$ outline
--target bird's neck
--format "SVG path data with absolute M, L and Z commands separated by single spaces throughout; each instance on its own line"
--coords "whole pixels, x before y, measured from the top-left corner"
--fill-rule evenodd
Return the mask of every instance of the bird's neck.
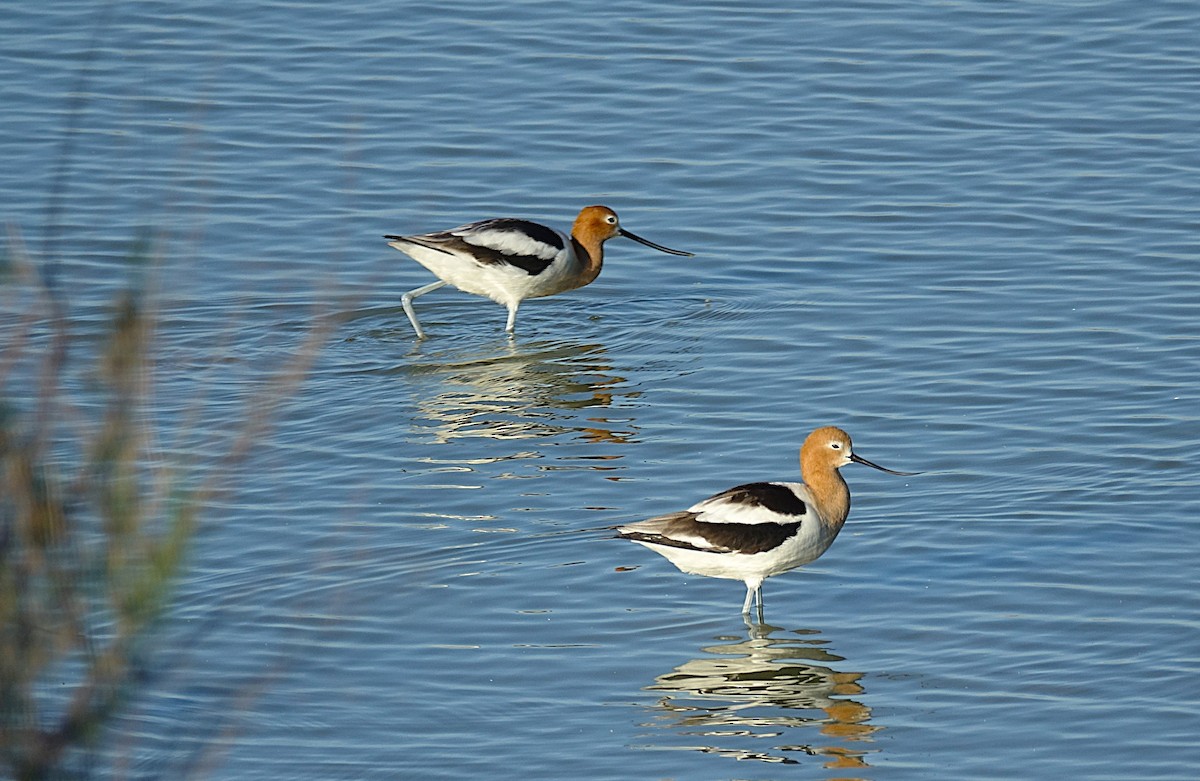
M 579 265 L 579 269 L 576 288 L 589 284 L 597 278 L 601 271 L 603 260 L 603 244 L 597 243 L 589 247 L 572 234 L 571 240 L 575 256 Z
M 818 505 L 818 510 L 824 523 L 835 534 L 840 530 L 848 516 L 851 500 L 849 488 L 838 470 L 825 468 L 805 475 L 805 481 Z

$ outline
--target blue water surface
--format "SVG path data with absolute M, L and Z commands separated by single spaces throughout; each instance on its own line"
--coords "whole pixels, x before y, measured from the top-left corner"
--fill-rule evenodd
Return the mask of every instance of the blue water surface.
M 305 379 L 208 511 L 160 641 L 162 665 L 101 745 L 95 772 L 120 778 L 345 779 L 1193 779 L 1200 764 L 1199 595 L 1200 404 L 1200 8 L 1189 2 L 708 3 L 380 2 L 12 4 L 0 32 L 0 199 L 10 250 L 55 271 L 79 339 L 100 333 L 114 292 L 142 272 L 127 257 L 149 236 L 160 312 L 152 416 L 164 426 L 161 457 L 219 457 L 322 312 L 340 318 Z M 916 478 L 846 467 L 855 503 L 843 535 L 818 563 L 767 581 L 765 625 L 742 621 L 740 583 L 685 576 L 648 550 L 613 539 L 603 527 L 674 510 L 742 481 L 798 478 L 797 449 L 810 429 L 842 425 L 864 456 Z M 417 301 L 429 339 L 416 342 L 398 297 L 433 279 L 380 237 L 446 228 L 490 216 L 526 216 L 563 228 L 589 203 L 612 205 L 632 232 L 697 255 L 679 259 L 613 239 L 602 276 L 588 288 L 522 306 L 515 338 L 506 337 L 501 306 L 445 288 Z M 7 330 L 25 305 L 5 296 Z

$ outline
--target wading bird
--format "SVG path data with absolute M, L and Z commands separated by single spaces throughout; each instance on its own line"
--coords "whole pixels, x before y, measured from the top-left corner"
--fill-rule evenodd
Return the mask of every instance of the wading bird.
M 621 236 L 668 254 L 692 257 L 693 253 L 671 249 L 644 239 L 622 228 L 615 212 L 606 206 L 595 205 L 582 208 L 569 234 L 525 219 L 503 218 L 483 220 L 444 231 L 410 236 L 386 235 L 390 246 L 407 254 L 438 277 L 437 281 L 412 290 L 402 296 L 401 302 L 419 338 L 426 336 L 411 305 L 414 298 L 450 284 L 465 292 L 490 298 L 508 308 L 506 331 L 513 332 L 518 308 L 524 299 L 548 296 L 585 286 L 595 280 L 603 267 L 603 243 L 612 238 Z
M 755 598 L 762 618 L 762 582 L 768 577 L 780 574 L 817 559 L 828 549 L 842 528 L 850 508 L 850 492 L 838 469 L 854 461 L 891 474 L 909 476 L 919 473 L 900 472 L 884 468 L 854 453 L 849 435 L 835 426 L 818 428 L 807 437 L 800 450 L 801 482 L 754 482 L 730 488 L 681 511 L 617 527 L 618 536 L 641 544 L 669 559 L 681 572 L 744 581 L 747 591 L 742 613 L 748 614 Z

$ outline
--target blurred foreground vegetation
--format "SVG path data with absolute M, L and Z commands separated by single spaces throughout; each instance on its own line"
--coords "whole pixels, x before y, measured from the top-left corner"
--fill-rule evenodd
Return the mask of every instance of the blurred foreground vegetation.
M 172 588 L 185 572 L 187 552 L 205 502 L 228 487 L 236 465 L 265 435 L 278 406 L 299 381 L 327 333 L 330 318 L 319 318 L 295 356 L 254 395 L 255 403 L 216 464 L 171 463 L 160 448 L 150 402 L 156 318 L 151 295 L 135 284 L 117 294 L 104 333 L 76 334 L 50 279 L 10 251 L 0 277 L 0 778 L 29 779 L 76 777 L 93 765 L 89 755 L 154 667 L 153 630 L 169 608 Z

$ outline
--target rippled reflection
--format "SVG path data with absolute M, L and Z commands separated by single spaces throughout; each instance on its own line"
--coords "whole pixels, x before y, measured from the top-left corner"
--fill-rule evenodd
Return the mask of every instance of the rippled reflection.
M 436 386 L 422 389 L 417 398 L 416 431 L 426 433 L 438 444 L 465 437 L 486 437 L 496 439 L 518 439 L 550 437 L 573 433 L 592 442 L 629 442 L 636 432 L 629 414 L 613 415 L 610 409 L 618 398 L 638 395 L 623 376 L 615 374 L 603 346 L 552 341 L 525 343 L 513 340 L 498 348 L 423 354 L 420 361 L 408 363 L 392 371 L 409 375 L 418 381 L 424 378 L 436 378 Z
M 882 728 L 870 723 L 871 709 L 853 697 L 864 693 L 860 672 L 840 671 L 833 666 L 846 660 L 824 649 L 826 643 L 815 630 L 786 631 L 772 625 L 747 623 L 747 637 L 719 637 L 720 643 L 700 649 L 706 654 L 657 677 L 647 690 L 662 693 L 654 707 L 656 718 L 645 725 L 669 732 L 686 741 L 647 746 L 655 749 L 696 751 L 742 760 L 757 760 L 770 763 L 797 764 L 806 756 L 823 758 L 825 768 L 842 770 L 867 768 L 873 734 Z M 848 779 L 841 771 L 830 778 Z

